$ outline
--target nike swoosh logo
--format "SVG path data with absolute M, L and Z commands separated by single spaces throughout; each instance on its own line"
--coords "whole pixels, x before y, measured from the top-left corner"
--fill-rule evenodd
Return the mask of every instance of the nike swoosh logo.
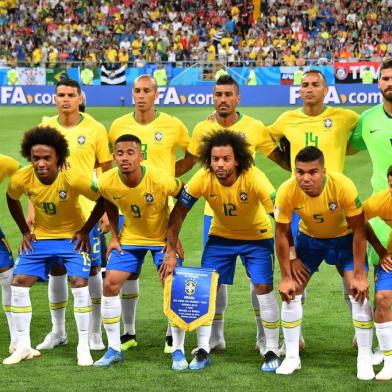
M 115 200 L 120 199 L 124 197 L 124 195 L 122 196 L 118 196 L 120 197 L 113 196 L 114 201 Z
M 304 207 L 294 207 L 295 210 L 299 210 L 304 209 Z
M 36 196 L 37 194 L 33 192 L 28 192 L 27 195 L 30 196 Z
M 218 197 L 220 195 L 214 194 L 209 195 L 210 198 L 214 197 Z
M 370 133 L 374 133 L 375 132 L 380 131 L 380 129 L 373 129 L 375 130 L 370 130 Z
M 89 272 L 90 270 L 88 267 L 87 269 L 85 268 L 81 269 L 84 271 L 82 272 Z

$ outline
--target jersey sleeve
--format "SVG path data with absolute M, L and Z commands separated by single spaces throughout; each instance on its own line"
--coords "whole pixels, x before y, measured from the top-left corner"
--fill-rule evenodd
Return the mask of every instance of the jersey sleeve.
M 80 175 L 75 171 L 68 169 L 66 175 L 67 175 L 67 179 L 71 187 L 76 193 L 84 196 L 90 200 L 95 201 L 101 196 L 98 186 L 96 182 L 93 178 L 89 178 L 85 176 Z
M 362 137 L 362 128 L 363 118 L 362 115 L 353 133 L 350 138 L 349 143 L 351 146 L 358 150 L 366 150 L 367 148 L 365 143 Z
M 259 138 L 258 143 L 256 147 L 256 149 L 260 151 L 264 156 L 268 157 L 277 147 L 276 143 L 270 134 L 265 126 L 262 122 L 258 122 L 259 134 Z
M 108 136 L 105 128 L 101 123 L 97 130 L 96 152 L 96 158 L 99 164 L 110 161 L 112 161 L 112 156 L 110 152 Z
M 205 176 L 206 172 L 204 169 L 200 169 L 189 181 L 184 187 L 181 192 L 179 198 L 179 203 L 184 206 L 190 209 L 203 194 L 202 188 L 203 182 L 203 178 L 205 182 Z
M 344 185 L 341 190 L 342 198 L 342 207 L 344 208 L 345 214 L 348 218 L 354 216 L 361 214 L 363 210 L 361 201 L 360 200 L 357 189 L 352 181 L 346 177 L 344 183 Z
M 275 122 L 269 125 L 266 129 L 272 139 L 277 142 L 278 141 L 285 135 L 282 132 L 281 119 L 281 115 Z
M 165 179 L 167 185 L 168 195 L 174 197 L 178 197 L 183 187 L 183 184 L 181 180 L 177 178 L 170 176 Z
M 290 202 L 291 198 L 289 194 L 289 187 L 290 183 L 285 181 L 278 189 L 276 195 L 275 202 L 274 217 L 276 222 L 286 224 L 290 223 L 292 219 L 292 212 L 293 210 Z
M 367 199 L 363 202 L 363 208 L 365 219 L 366 222 L 373 218 L 377 216 L 377 212 L 378 208 L 377 204 L 377 194 L 373 195 Z
M 186 127 L 183 122 L 178 119 L 177 118 L 178 125 L 178 129 L 177 146 L 183 150 L 186 151 L 188 147 L 190 141 L 188 129 Z
M 187 151 L 194 156 L 198 157 L 198 152 L 200 145 L 200 141 L 202 132 L 200 127 L 197 124 L 193 131 L 188 145 Z
M 255 173 L 256 173 L 255 177 L 255 181 L 256 191 L 258 195 L 259 199 L 263 205 L 267 213 L 269 214 L 273 213 L 274 209 L 274 205 L 275 199 L 276 194 L 275 189 L 267 177 L 263 172 L 256 168 Z
M 360 116 L 358 113 L 352 110 L 346 109 L 345 112 L 345 117 L 347 121 L 348 126 L 348 130 L 351 132 L 354 131 L 359 122 Z
M 1 182 L 5 179 L 3 178 L 10 176 L 20 168 L 20 164 L 14 159 L 10 157 L 4 155 L 0 155 L 0 182 Z
M 21 195 L 25 193 L 20 174 L 20 171 L 17 171 L 11 176 L 10 181 L 8 185 L 7 193 L 11 198 L 15 200 L 19 200 L 21 196 Z

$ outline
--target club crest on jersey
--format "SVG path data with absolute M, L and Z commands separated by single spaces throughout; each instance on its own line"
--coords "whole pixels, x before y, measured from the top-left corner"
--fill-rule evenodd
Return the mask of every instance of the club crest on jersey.
M 82 135 L 81 135 L 77 138 L 77 142 L 80 146 L 81 145 L 85 144 L 86 140 L 86 137 Z
M 60 190 L 59 193 L 59 197 L 61 200 L 65 200 L 67 197 L 67 192 L 64 190 Z
M 248 196 L 246 192 L 240 192 L 240 200 L 242 201 L 246 201 L 248 200 Z
M 163 140 L 163 133 L 160 131 L 156 131 L 154 135 L 154 137 L 155 141 L 159 142 Z
M 196 290 L 197 284 L 194 280 L 188 279 L 185 283 L 185 293 L 188 295 L 194 295 L 194 294 Z
M 324 122 L 324 127 L 327 128 L 331 128 L 333 124 L 332 120 L 329 118 L 327 119 L 325 119 Z
M 152 194 L 148 193 L 145 194 L 145 199 L 147 203 L 152 203 L 154 200 L 154 198 Z
M 337 208 L 337 203 L 335 201 L 331 201 L 328 203 L 328 207 L 330 211 L 335 211 Z

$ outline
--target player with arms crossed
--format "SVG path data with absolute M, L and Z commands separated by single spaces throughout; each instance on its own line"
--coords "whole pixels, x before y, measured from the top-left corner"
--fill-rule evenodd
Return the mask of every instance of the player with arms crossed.
M 142 150 L 144 157 L 144 165 L 157 167 L 163 170 L 170 176 L 175 176 L 176 148 L 186 150 L 189 142 L 188 130 L 182 122 L 177 118 L 156 110 L 155 101 L 159 96 L 155 79 L 150 75 L 144 74 L 135 79 L 132 90 L 132 96 L 135 103 L 134 111 L 118 118 L 114 121 L 110 129 L 109 138 L 110 145 L 114 146 L 116 139 L 125 134 L 131 134 L 136 136 L 142 141 Z M 124 284 L 121 292 L 122 314 L 124 326 L 124 332 L 121 338 L 123 351 L 137 345 L 135 324 L 136 312 L 139 294 L 139 282 L 137 274 L 133 274 Z M 167 327 L 165 343 L 165 353 L 171 353 L 171 346 L 172 342 L 170 325 Z M 122 216 L 120 216 L 120 227 L 123 222 Z
M 283 183 L 277 191 L 275 208 L 276 232 L 275 237 L 277 254 L 281 271 L 281 281 L 278 288 L 283 300 L 281 317 L 287 356 L 275 373 L 280 374 L 290 374 L 301 367 L 299 352 L 299 339 L 302 316 L 301 296 L 312 275 L 316 271 L 324 259 L 338 266 L 343 273 L 345 283 L 350 290 L 350 299 L 352 303 L 352 314 L 358 347 L 357 377 L 365 381 L 374 378 L 371 347 L 373 330 L 372 311 L 368 298 L 367 266 L 365 266 L 366 250 L 366 236 L 362 208 L 355 185 L 341 173 L 326 173 L 323 153 L 317 147 L 311 146 L 301 150 L 295 157 L 294 177 Z M 294 210 L 301 218 L 298 234 L 295 239 L 295 250 L 290 242 L 292 241 L 290 225 Z
M 55 99 L 58 115 L 44 119 L 41 125 L 55 128 L 64 135 L 68 143 L 69 149 L 68 165 L 86 177 L 93 178 L 95 168 L 98 167 L 105 171 L 111 168 L 111 162 L 112 158 L 109 150 L 107 133 L 105 127 L 88 114 L 80 112 L 80 106 L 85 102 L 78 82 L 67 78 L 57 83 Z M 65 329 L 65 313 L 68 297 L 67 278 L 65 268 L 60 265 L 54 265 L 50 272 L 48 289 L 49 303 L 52 322 L 52 330 L 36 348 L 40 350 L 51 349 L 57 346 L 67 344 L 67 335 Z M 101 303 L 102 289 L 100 235 L 97 224 L 90 233 L 91 251 L 91 270 L 88 282 L 89 290 L 92 301 L 92 311 L 90 323 L 90 333 L 89 342 L 91 350 L 101 350 L 105 348 L 102 341 L 101 332 Z M 80 201 L 86 220 L 95 206 L 92 202 L 82 196 Z M 34 221 L 34 217 L 29 219 Z
M 385 248 L 375 234 L 371 226 L 368 223 L 368 240 L 378 254 L 379 259 L 379 263 L 375 268 L 375 328 L 381 351 L 384 358 L 384 367 L 376 376 L 377 380 L 392 380 L 392 313 L 391 309 L 392 305 L 392 233 L 391 229 L 392 225 L 392 166 L 389 166 L 387 173 L 388 189 L 379 192 L 373 195 L 363 203 L 363 207 L 366 221 L 378 217 L 389 226 L 389 239 Z
M 270 136 L 262 122 L 241 113 L 237 111 L 237 106 L 240 102 L 240 93 L 238 83 L 229 75 L 225 75 L 220 77 L 217 81 L 213 91 L 213 97 L 215 112 L 213 116 L 213 121 L 209 120 L 202 121 L 196 125 L 193 131 L 186 155 L 184 160 L 177 162 L 176 167 L 176 176 L 181 175 L 191 169 L 197 160 L 198 152 L 202 138 L 220 129 L 228 129 L 244 136 L 254 158 L 257 150 L 258 151 L 287 170 L 291 170 L 285 162 L 284 157 Z M 224 313 L 228 303 L 227 286 L 222 284 L 219 288 L 217 295 L 216 308 L 216 312 L 212 326 L 211 339 L 211 349 L 220 350 L 224 350 L 226 346 L 224 335 Z M 265 351 L 265 338 L 260 316 L 259 303 L 254 288 L 253 284 L 250 284 L 252 305 L 255 312 L 256 323 L 257 327 L 256 346 L 262 355 Z M 203 243 L 206 243 L 213 215 L 212 208 L 206 203 L 204 214 L 203 237 Z
M 91 200 L 97 200 L 100 196 L 97 187 L 90 178 L 81 176 L 79 172 L 71 168 L 63 170 L 68 152 L 68 145 L 64 137 L 56 129 L 49 127 L 36 127 L 25 133 L 21 146 L 22 156 L 31 161 L 30 165 L 15 172 L 10 181 L 7 193 L 7 200 L 10 212 L 23 235 L 18 262 L 14 270 L 14 277 L 12 283 L 12 314 L 17 334 L 17 348 L 10 357 L 6 358 L 3 363 L 8 365 L 15 364 L 32 357 L 30 330 L 32 311 L 29 293 L 31 287 L 39 279 L 45 280 L 52 262 L 63 264 L 68 272 L 74 298 L 74 311 L 78 332 L 79 342 L 77 350 L 78 366 L 88 366 L 93 364 L 88 345 L 89 320 L 91 309 L 87 281 L 90 270 L 90 262 L 89 255 L 81 251 L 89 249 L 88 234 L 93 225 L 98 221 L 103 212 L 103 199 L 96 205 L 87 223 L 79 203 L 79 196 L 83 195 Z M 33 204 L 35 211 L 34 231 L 32 232 L 25 221 L 21 204 L 19 200 L 24 193 Z
M 280 364 L 278 353 L 279 325 L 279 311 L 273 288 L 273 270 L 274 258 L 272 226 L 269 215 L 273 209 L 274 188 L 264 174 L 254 166 L 253 156 L 244 137 L 237 132 L 221 130 L 204 137 L 197 155 L 203 167 L 191 179 L 183 190 L 170 216 L 167 238 L 167 255 L 161 268 L 161 279 L 171 274 L 175 266 L 176 245 L 181 227 L 187 214 L 198 198 L 205 197 L 212 209 L 214 214 L 208 240 L 205 246 L 201 263 L 202 267 L 213 268 L 219 273 L 219 284 L 232 284 L 235 270 L 236 258 L 240 256 L 257 294 L 266 338 L 265 362 L 260 370 L 273 372 Z M 211 362 L 209 354 L 211 326 L 207 325 L 197 329 L 198 347 L 195 357 L 188 367 L 194 370 L 202 369 Z M 178 328 L 173 328 L 173 366 L 181 357 L 184 362 L 184 340 L 185 332 Z
M 108 248 L 109 257 L 105 275 L 102 308 L 103 321 L 108 338 L 108 350 L 102 358 L 93 365 L 98 366 L 109 366 L 124 359 L 124 355 L 121 351 L 120 330 L 120 322 L 121 310 L 119 294 L 122 286 L 130 276 L 139 276 L 144 259 L 149 250 L 152 254 L 155 266 L 159 269 L 163 260 L 163 253 L 169 216 L 168 196 L 176 197 L 182 189 L 182 182 L 159 168 L 141 165 L 143 159 L 142 144 L 139 138 L 133 135 L 126 134 L 119 137 L 114 144 L 114 158 L 118 167 L 103 174 L 99 179 L 99 188 L 105 199 L 105 206 L 111 224 L 112 238 Z M 120 235 L 118 228 L 118 209 L 122 211 L 124 218 L 124 224 Z

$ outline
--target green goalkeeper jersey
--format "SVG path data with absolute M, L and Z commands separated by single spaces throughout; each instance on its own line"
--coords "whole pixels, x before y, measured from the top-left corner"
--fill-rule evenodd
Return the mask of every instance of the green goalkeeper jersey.
M 371 182 L 374 193 L 385 189 L 388 187 L 386 174 L 388 169 L 392 164 L 392 116 L 386 113 L 383 104 L 380 104 L 362 113 L 360 120 L 350 140 L 350 144 L 355 148 L 359 150 L 368 150 L 373 166 L 373 172 Z

